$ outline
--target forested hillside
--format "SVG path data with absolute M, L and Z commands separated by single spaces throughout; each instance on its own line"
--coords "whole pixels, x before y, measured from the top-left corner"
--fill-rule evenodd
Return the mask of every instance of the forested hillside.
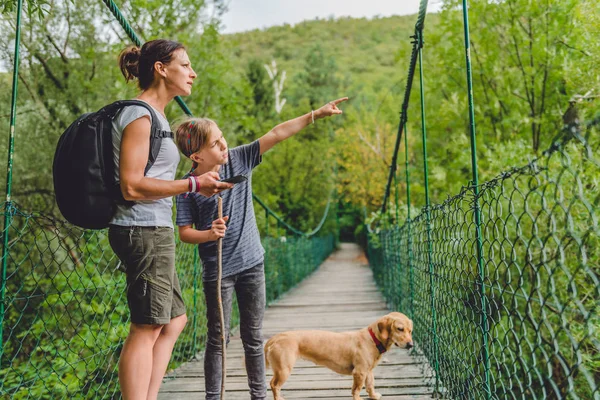
M 193 94 L 186 101 L 195 114 L 216 119 L 232 144 L 253 140 L 279 122 L 307 112 L 336 97 L 350 96 L 342 118 L 318 122 L 266 155 L 263 165 L 256 170 L 255 192 L 303 230 L 317 224 L 334 184 L 349 228 L 358 224 L 363 214 L 380 208 L 397 130 L 416 16 L 363 19 L 348 18 L 310 21 L 231 35 L 220 35 L 220 7 L 208 17 L 205 6 L 198 8 L 193 1 L 148 3 L 128 0 L 121 8 L 143 38 L 169 37 L 185 42 L 198 75 Z M 537 155 L 547 147 L 568 118 L 586 119 L 600 109 L 598 66 L 599 57 L 597 0 L 534 2 L 515 0 L 501 3 L 478 0 L 471 3 L 471 27 L 474 91 L 481 174 L 484 180 Z M 128 41 L 103 5 L 76 0 L 52 3 L 40 17 L 37 13 L 25 16 L 16 136 L 14 199 L 26 208 L 54 213 L 50 168 L 57 136 L 78 114 L 95 109 L 112 100 L 136 95 L 135 86 L 124 84 L 115 58 Z M 454 1 L 448 1 L 442 13 L 430 15 L 425 19 L 424 78 L 432 201 L 440 202 L 470 180 L 465 60 L 462 14 Z M 417 211 L 423 204 L 421 130 L 417 80 L 410 105 L 408 129 L 413 205 Z M 10 64 L 14 34 L 13 13 L 2 15 L 0 47 L 4 58 Z M 8 130 L 10 76 L 1 74 L 0 119 Z M 174 103 L 168 111 L 172 121 L 183 114 Z M 268 66 L 280 91 L 277 101 Z M 5 150 L 8 135 L 0 135 L 0 142 Z M 2 170 L 7 157 L 0 157 Z

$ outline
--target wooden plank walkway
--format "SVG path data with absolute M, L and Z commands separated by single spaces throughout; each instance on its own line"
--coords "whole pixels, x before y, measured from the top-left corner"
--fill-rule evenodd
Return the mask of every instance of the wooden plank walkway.
M 375 285 L 371 271 L 360 248 L 354 244 L 342 244 L 340 249 L 334 253 L 321 265 L 319 269 L 267 309 L 264 322 L 265 340 L 274 334 L 288 330 L 313 329 L 344 331 L 361 329 L 388 312 L 383 298 Z M 404 349 L 392 348 L 383 358 L 374 372 L 376 389 L 385 399 L 420 400 L 431 399 L 432 388 L 427 386 L 419 364 Z M 339 375 L 327 369 L 299 359 L 291 376 L 283 387 L 282 393 L 286 399 L 330 399 L 351 398 L 352 377 Z M 166 378 L 161 388 L 159 399 L 170 400 L 204 399 L 204 381 L 202 361 L 194 361 L 183 365 Z M 250 398 L 245 370 L 242 362 L 243 350 L 239 332 L 232 336 L 227 352 L 227 367 L 226 398 L 233 400 Z M 273 374 L 267 370 L 267 386 Z M 362 397 L 367 398 L 366 392 L 363 388 Z M 268 398 L 272 398 L 269 387 Z

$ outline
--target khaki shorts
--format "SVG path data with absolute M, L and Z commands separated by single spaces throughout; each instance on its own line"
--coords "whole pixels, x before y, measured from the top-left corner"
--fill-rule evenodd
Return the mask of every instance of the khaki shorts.
M 127 277 L 127 299 L 131 315 L 131 322 L 137 324 L 166 325 L 172 319 L 185 313 L 185 307 L 178 278 L 175 269 L 175 242 L 173 229 L 166 227 L 145 227 L 135 226 L 127 227 L 111 225 L 109 229 L 109 241 L 112 248 L 124 265 Z

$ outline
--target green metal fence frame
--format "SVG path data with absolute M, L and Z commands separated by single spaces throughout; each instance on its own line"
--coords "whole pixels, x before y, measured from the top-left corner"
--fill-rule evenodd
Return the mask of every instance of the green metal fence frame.
M 8 252 L 9 236 L 8 231 L 11 224 L 12 212 L 12 202 L 11 197 L 12 183 L 13 163 L 15 139 L 16 109 L 16 102 L 18 87 L 18 77 L 20 50 L 21 22 L 23 0 L 18 0 L 17 7 L 17 15 L 14 60 L 13 65 L 13 72 L 11 102 L 10 126 L 6 186 L 6 202 L 8 211 L 4 217 L 2 235 L 2 259 L 0 275 L 0 362 L 3 354 L 3 324 L 5 312 L 4 308 L 8 257 Z
M 491 398 L 490 380 L 489 373 L 490 367 L 488 338 L 489 332 L 487 312 L 488 311 L 485 283 L 485 270 L 483 256 L 483 244 L 481 230 L 481 211 L 479 203 L 479 184 L 476 143 L 476 132 L 474 106 L 470 44 L 468 10 L 468 4 L 467 0 L 463 0 L 463 13 L 465 45 L 467 82 L 469 111 L 472 173 L 473 180 L 471 185 L 475 198 L 475 221 L 477 248 L 477 259 L 478 265 L 481 308 L 486 311 L 481 313 L 481 332 L 483 340 L 483 355 L 485 375 L 486 395 L 487 400 Z

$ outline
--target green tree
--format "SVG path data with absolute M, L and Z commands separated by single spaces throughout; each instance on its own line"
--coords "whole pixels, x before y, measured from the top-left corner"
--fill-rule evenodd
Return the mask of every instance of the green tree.
M 245 141 L 250 141 L 259 137 L 274 125 L 273 118 L 276 114 L 274 104 L 274 88 L 267 75 L 263 62 L 258 59 L 251 59 L 246 66 L 245 75 L 251 96 L 249 107 L 245 110 L 246 117 L 250 120 L 247 132 L 243 137 Z
M 258 118 L 267 118 L 273 116 L 274 106 L 274 92 L 272 84 L 270 82 L 264 67 L 264 62 L 257 59 L 252 59 L 248 64 L 246 74 L 246 76 L 251 86 L 253 96 L 252 97 L 254 103 L 253 110 L 253 115 Z
M 35 15 L 41 19 L 50 6 L 48 0 L 24 0 L 24 8 L 29 16 Z M 9 14 L 16 10 L 17 6 L 17 0 L 2 0 L 0 3 L 0 14 Z
M 585 2 L 573 0 L 561 1 L 534 2 L 523 0 L 509 0 L 501 2 L 480 0 L 470 2 L 471 46 L 477 110 L 477 122 L 486 144 L 494 145 L 500 141 L 528 135 L 533 153 L 546 149 L 554 133 L 562 127 L 562 116 L 568 107 L 570 98 L 577 93 L 582 94 L 598 84 L 593 82 L 583 83 L 584 87 L 575 87 L 570 84 L 568 67 L 576 65 L 589 57 L 585 52 L 586 44 L 582 42 L 582 31 L 588 30 L 590 26 L 577 15 Z M 462 37 L 462 14 L 455 10 L 462 2 L 454 0 L 446 2 L 441 25 L 432 30 L 427 45 L 437 50 L 428 63 L 435 65 L 434 70 L 446 65 L 458 65 L 462 67 L 448 69 L 446 77 L 438 77 L 446 81 L 441 88 L 445 100 L 449 100 L 452 92 L 460 90 L 464 85 L 464 52 L 458 51 Z
M 295 79 L 300 89 L 301 87 L 302 94 L 296 96 L 299 98 L 303 97 L 307 98 L 311 109 L 315 109 L 321 106 L 325 102 L 333 99 L 333 97 L 339 95 L 338 90 L 340 87 L 340 80 L 336 74 L 337 68 L 335 59 L 332 55 L 325 52 L 321 45 L 317 44 L 309 50 L 304 62 L 304 69 L 298 73 Z

